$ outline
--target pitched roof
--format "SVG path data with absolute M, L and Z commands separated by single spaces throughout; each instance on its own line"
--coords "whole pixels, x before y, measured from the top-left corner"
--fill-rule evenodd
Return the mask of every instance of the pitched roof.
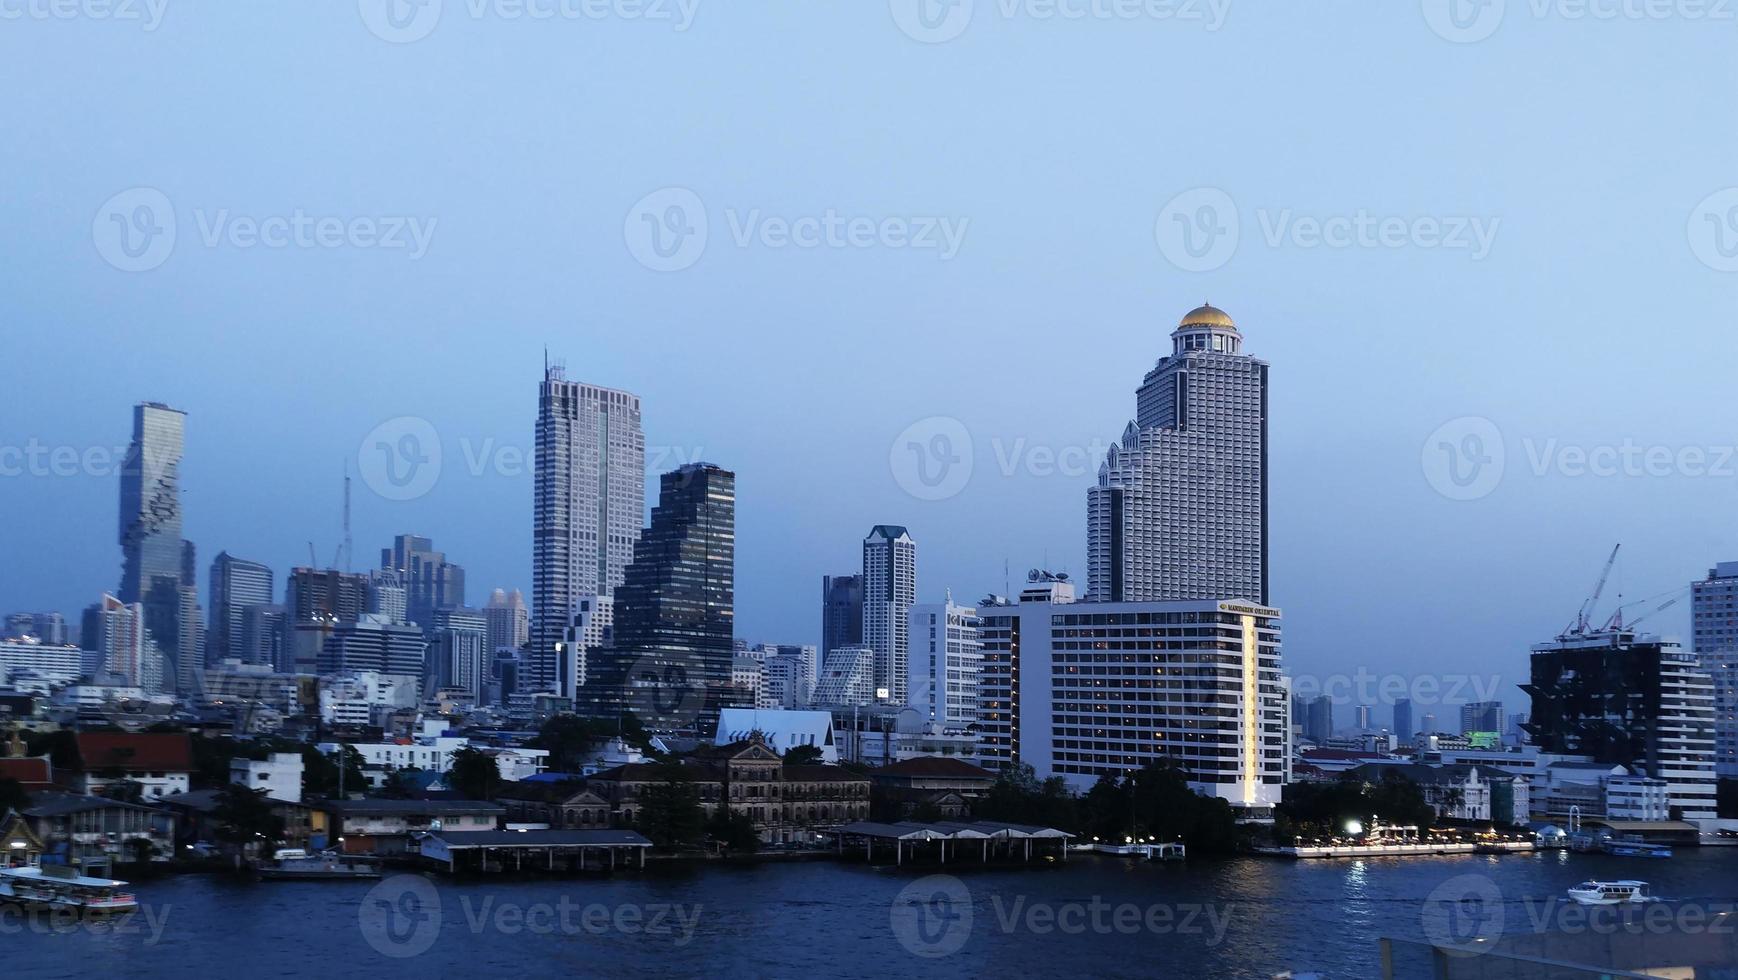
M 978 766 L 954 758 L 925 756 L 898 761 L 872 770 L 871 776 L 880 776 L 969 779 L 994 782 L 995 774 Z
M 193 769 L 191 741 L 186 733 L 149 733 L 83 732 L 75 737 L 83 770 L 146 770 L 190 773 Z

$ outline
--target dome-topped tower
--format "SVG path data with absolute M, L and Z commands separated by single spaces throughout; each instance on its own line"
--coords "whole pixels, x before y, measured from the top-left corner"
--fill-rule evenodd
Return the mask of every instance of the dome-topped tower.
M 1208 351 L 1234 354 L 1240 351 L 1241 337 L 1232 318 L 1222 310 L 1205 303 L 1184 315 L 1173 334 L 1173 354 L 1181 355 L 1191 351 Z

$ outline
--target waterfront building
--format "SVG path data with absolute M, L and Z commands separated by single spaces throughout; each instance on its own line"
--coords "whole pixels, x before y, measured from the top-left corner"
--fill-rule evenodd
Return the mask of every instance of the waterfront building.
M 402 534 L 395 537 L 391 546 L 381 550 L 381 570 L 392 573 L 404 586 L 406 594 L 405 614 L 409 622 L 420 626 L 426 631 L 431 628 L 436 611 L 465 606 L 465 579 L 463 567 L 447 561 L 445 553 L 434 550 L 431 538 Z
M 823 658 L 836 647 L 861 645 L 864 641 L 863 624 L 863 579 L 861 575 L 823 576 L 823 602 L 822 639 L 819 652 Z
M 634 558 L 614 596 L 612 641 L 593 656 L 579 700 L 585 713 L 610 720 L 632 711 L 651 727 L 693 727 L 700 732 L 711 731 L 731 676 L 734 624 L 735 474 L 710 463 L 693 463 L 661 476 L 659 502 L 634 547 Z M 659 678 L 650 689 L 642 681 L 649 675 Z
M 445 833 L 494 831 L 508 810 L 498 803 L 470 800 L 437 799 L 433 800 L 353 799 L 328 801 L 325 805 L 332 819 L 331 840 L 345 853 L 397 857 L 418 852 L 418 842 L 435 826 Z M 322 751 L 335 752 L 336 746 L 321 745 Z
M 1495 733 L 1500 734 L 1503 730 L 1504 706 L 1501 701 L 1482 701 L 1463 704 L 1460 708 L 1461 734 L 1468 735 L 1475 733 Z
M 906 704 L 908 696 L 909 668 L 909 610 L 916 598 L 916 544 L 905 527 L 877 524 L 863 541 L 862 587 L 863 591 L 862 642 L 874 652 L 872 687 L 875 699 L 898 705 Z
M 822 665 L 811 700 L 812 704 L 819 706 L 856 706 L 872 704 L 875 700 L 874 677 L 875 651 L 866 645 L 835 647 Z
M 160 806 L 149 806 L 91 794 L 40 794 L 22 814 L 37 838 L 50 844 L 58 861 L 90 873 L 106 874 L 119 856 L 147 855 L 148 862 L 173 861 L 177 822 L 175 814 Z
M 1148 601 L 1243 597 L 1265 604 L 1268 600 L 1267 363 L 1241 352 L 1242 337 L 1230 316 L 1206 304 L 1185 315 L 1171 337 L 1173 350 L 1148 372 L 1137 392 L 1137 413 L 1100 468 L 1097 485 L 1088 490 L 1088 598 L 1095 601 Z
M 1715 818 L 1714 736 L 1714 696 L 1711 678 L 1699 670 L 1696 656 L 1657 636 L 1616 629 L 1569 635 L 1532 647 L 1530 683 L 1522 687 L 1532 700 L 1527 732 L 1542 752 L 1586 755 L 1596 762 L 1628 766 L 1634 773 L 1664 780 L 1675 820 L 1711 820 Z
M 996 756 L 1032 765 L 1040 776 L 1060 775 L 1077 791 L 1087 790 L 1102 775 L 1120 776 L 1151 763 L 1172 762 L 1185 771 L 1197 792 L 1222 797 L 1247 818 L 1266 819 L 1279 799 L 1284 772 L 1285 689 L 1280 676 L 1280 611 L 1238 600 L 1193 600 L 1168 602 L 1020 603 L 980 607 L 986 649 L 1006 647 L 1008 659 L 986 655 L 984 687 L 994 691 L 1012 690 L 1010 717 L 994 729 L 1014 741 L 1012 746 L 986 745 L 984 765 L 994 768 Z
M 640 398 L 628 392 L 567 380 L 563 366 L 547 364 L 539 395 L 534 482 L 533 581 L 529 656 L 523 665 L 522 690 L 548 691 L 572 697 L 574 690 L 565 686 L 574 672 L 563 664 L 566 638 L 582 599 L 611 593 L 625 581 L 625 569 L 635 559 L 644 511 L 645 455 Z
M 529 610 L 520 591 L 516 589 L 510 593 L 498 588 L 493 591 L 483 611 L 487 624 L 487 649 L 491 654 L 502 649 L 518 650 L 529 640 Z
M 281 644 L 278 668 L 282 673 L 320 673 L 319 662 L 329 639 L 340 625 L 355 623 L 368 609 L 368 578 L 362 575 L 303 567 L 292 568 L 286 583 L 286 597 L 283 617 L 285 634 Z M 376 615 L 377 621 L 391 623 L 391 619 Z
M 943 602 L 912 605 L 908 615 L 909 667 L 908 704 L 928 720 L 952 727 L 965 727 L 978 722 L 983 653 L 976 608 L 954 604 L 950 592 Z
M 1722 779 L 1738 779 L 1738 562 L 1721 562 L 1711 569 L 1705 579 L 1692 585 L 1692 623 L 1694 646 L 1701 668 L 1713 680 L 1715 699 L 1715 754 L 1716 774 Z
M 265 564 L 236 557 L 224 550 L 213 560 L 209 573 L 211 605 L 206 641 L 206 665 L 232 658 L 250 662 L 243 640 L 246 610 L 251 606 L 270 605 L 274 599 L 273 572 Z

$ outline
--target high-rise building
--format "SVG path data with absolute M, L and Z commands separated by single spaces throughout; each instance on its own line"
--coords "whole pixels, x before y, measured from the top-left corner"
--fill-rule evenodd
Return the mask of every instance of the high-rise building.
M 454 688 L 467 691 L 480 701 L 483 697 L 490 665 L 488 645 L 488 622 L 482 611 L 466 608 L 448 608 L 435 611 L 430 629 L 429 668 L 425 689 Z
M 586 685 L 590 658 L 612 640 L 614 619 L 614 596 L 608 594 L 580 598 L 572 624 L 566 632 L 562 659 L 563 685 L 559 690 L 566 696 Z
M 1137 392 L 1137 416 L 1110 451 L 1088 496 L 1088 598 L 1094 601 L 1161 601 L 1207 598 L 1241 598 L 1262 603 L 1268 602 L 1267 412 L 1268 364 L 1241 352 L 1241 336 L 1230 317 L 1210 305 L 1187 313 L 1172 335 L 1173 351 L 1148 372 Z
M 734 628 L 735 474 L 714 465 L 695 462 L 661 476 L 659 501 L 634 549 L 634 558 L 615 594 L 611 643 L 591 656 L 579 701 L 585 713 L 608 718 L 627 712 L 638 714 L 648 727 L 692 727 L 703 734 L 715 727 L 719 708 L 731 682 Z
M 877 524 L 864 540 L 862 580 L 863 604 L 862 621 L 863 643 L 875 651 L 873 678 L 876 699 L 885 703 L 906 704 L 908 699 L 909 661 L 909 611 L 916 597 L 916 544 L 905 527 Z
M 414 682 L 424 677 L 427 643 L 421 629 L 411 625 L 392 623 L 384 617 L 363 613 L 357 618 L 337 624 L 326 638 L 318 662 L 318 672 L 323 675 L 359 671 L 370 671 L 407 678 Z
M 405 589 L 406 599 L 405 614 L 409 622 L 430 630 L 436 611 L 447 608 L 456 608 L 465 606 L 465 581 L 463 568 L 446 560 L 445 553 L 433 550 L 432 539 L 413 535 L 398 535 L 393 540 L 392 546 L 381 550 L 381 570 L 394 573 Z
M 919 712 L 922 718 L 945 726 L 962 728 L 978 722 L 983 653 L 976 608 L 956 605 L 949 594 L 942 603 L 917 603 L 908 610 L 909 662 L 908 705 Z
M 1692 585 L 1692 623 L 1694 646 L 1701 668 L 1713 680 L 1715 695 L 1715 748 L 1716 772 L 1720 778 L 1738 779 L 1738 562 L 1721 562 L 1711 569 L 1705 579 Z
M 1302 704 L 1303 733 L 1306 739 L 1320 745 L 1332 738 L 1335 732 L 1335 724 L 1332 698 L 1325 694 L 1303 699 Z
M 836 647 L 823 661 L 811 700 L 811 704 L 832 707 L 862 706 L 872 704 L 875 698 L 874 676 L 875 650 L 865 645 Z
M 823 606 L 822 639 L 819 652 L 823 659 L 835 647 L 860 645 L 864 642 L 863 627 L 863 578 L 859 575 L 823 576 Z
M 242 637 L 247 606 L 270 605 L 274 600 L 273 573 L 269 567 L 261 563 L 236 557 L 224 551 L 212 561 L 209 574 L 211 606 L 206 646 L 207 665 L 216 664 L 226 659 L 235 659 L 252 664 L 244 655 Z
M 819 666 L 817 647 L 810 645 L 780 645 L 772 648 L 764 660 L 763 706 L 768 708 L 797 709 L 806 708 L 811 700 L 818 680 Z
M 384 617 L 396 624 L 410 624 L 408 590 L 403 576 L 399 572 L 388 570 L 375 570 L 369 574 L 366 592 L 367 613 Z
M 522 666 L 521 691 L 559 691 L 572 670 L 563 668 L 565 638 L 583 598 L 611 593 L 624 582 L 624 569 L 635 559 L 645 507 L 645 450 L 639 397 L 630 393 L 567 380 L 562 366 L 547 366 L 539 395 L 534 488 L 533 586 L 530 654 Z
M 1086 791 L 1102 775 L 1120 776 L 1151 763 L 1172 762 L 1185 771 L 1195 791 L 1224 798 L 1247 819 L 1268 819 L 1279 800 L 1285 772 L 1286 689 L 1280 674 L 1280 611 L 1232 600 L 1121 603 L 1007 602 L 979 607 L 985 646 L 983 686 L 993 704 L 981 729 L 980 760 L 994 769 L 1016 762 L 1032 765 L 1040 777 L 1061 776 L 1077 791 Z M 1008 702 L 1005 719 L 998 702 Z
M 285 636 L 281 647 L 278 671 L 285 673 L 313 674 L 327 672 L 317 666 L 327 645 L 327 640 L 338 626 L 356 622 L 368 609 L 368 578 L 363 575 L 340 572 L 335 570 L 298 567 L 292 570 L 287 580 L 284 619 Z M 391 623 L 390 617 L 377 616 L 377 621 Z M 414 673 L 420 675 L 420 665 Z
M 1360 733 L 1375 731 L 1373 708 L 1369 705 L 1355 705 L 1355 726 Z
M 242 624 L 238 650 L 232 655 L 244 664 L 269 666 L 274 669 L 284 661 L 283 653 L 286 630 L 285 607 L 281 604 L 259 604 L 245 607 L 242 614 Z
M 199 684 L 198 672 L 203 666 L 203 626 L 199 612 L 192 546 L 182 538 L 179 468 L 184 452 L 185 413 L 159 403 L 147 402 L 134 407 L 132 440 L 121 473 L 119 539 L 123 553 L 122 581 L 116 598 L 123 604 L 139 604 L 163 661 L 165 690 L 193 693 Z
M 482 611 L 488 624 L 487 646 L 491 653 L 503 649 L 519 650 L 529 638 L 529 611 L 520 591 L 516 589 L 509 593 L 502 589 L 494 589 L 487 604 Z
M 1437 733 L 1437 719 L 1434 713 L 1427 712 L 1422 717 L 1421 725 L 1419 730 L 1419 734 L 1430 735 Z
M 1461 734 L 1480 733 L 1499 733 L 1503 732 L 1504 706 L 1501 701 L 1481 701 L 1463 704 L 1460 708 Z
M 64 618 L 60 612 L 38 612 L 34 613 L 13 613 L 6 616 L 4 630 L 0 632 L 0 639 L 19 640 L 29 637 L 49 646 L 65 646 L 68 642 L 68 629 Z
M 143 604 L 123 602 L 113 595 L 106 594 L 85 612 L 82 631 L 85 649 L 95 653 L 95 662 L 101 672 L 118 676 L 129 685 L 139 687 L 151 694 L 164 690 L 164 659 L 149 629 Z
M 1677 820 L 1715 819 L 1714 696 L 1712 680 L 1699 669 L 1696 656 L 1657 636 L 1615 629 L 1568 635 L 1532 648 L 1530 683 L 1522 687 L 1531 697 L 1530 719 L 1524 728 L 1541 752 L 1591 756 L 1595 762 L 1629 766 L 1642 775 L 1665 781 L 1668 804 Z
M 1393 714 L 1392 727 L 1394 732 L 1403 743 L 1411 740 L 1416 734 L 1413 724 L 1412 701 L 1408 698 L 1399 698 L 1394 701 L 1392 710 Z

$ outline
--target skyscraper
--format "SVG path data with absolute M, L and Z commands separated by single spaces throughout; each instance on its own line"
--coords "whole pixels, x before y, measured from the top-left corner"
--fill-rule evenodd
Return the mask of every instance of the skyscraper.
M 1416 733 L 1413 723 L 1412 701 L 1408 698 L 1399 698 L 1393 702 L 1393 731 L 1403 743 L 1411 740 Z
M 942 603 L 914 604 L 909 610 L 909 706 L 917 710 L 923 719 L 952 727 L 965 727 L 978 721 L 983 656 L 978 617 L 975 608 L 956 605 L 949 594 Z
M 192 693 L 198 683 L 198 670 L 203 667 L 203 628 L 200 622 L 192 546 L 183 540 L 179 469 L 184 450 L 185 413 L 159 403 L 147 402 L 134 407 L 132 440 L 121 473 L 119 539 L 123 552 L 122 580 L 117 598 L 124 604 L 141 604 L 146 623 L 164 659 L 164 689 Z
M 319 663 L 329 637 L 338 626 L 356 622 L 366 612 L 368 579 L 362 575 L 301 567 L 293 568 L 287 581 L 284 618 L 285 638 L 280 650 L 279 672 L 311 674 L 321 670 Z M 390 617 L 379 617 L 380 621 L 390 623 Z
M 581 598 L 609 593 L 624 582 L 624 570 L 633 560 L 644 514 L 645 453 L 639 397 L 630 393 L 566 380 L 563 367 L 547 366 L 540 390 L 534 486 L 533 587 L 530 655 L 523 665 L 520 688 L 525 691 L 559 691 L 567 674 L 561 667 L 566 631 L 571 627 Z
M 823 576 L 823 619 L 820 652 L 822 658 L 834 648 L 842 646 L 855 646 L 863 643 L 863 578 L 859 575 Z
M 428 676 L 424 691 L 440 688 L 458 688 L 481 700 L 490 664 L 487 642 L 488 625 L 486 617 L 479 611 L 467 608 L 450 608 L 436 611 L 432 622 Z
M 143 605 L 136 603 L 125 603 L 112 595 L 104 594 L 98 603 L 88 608 L 84 614 L 82 631 L 84 648 L 95 653 L 95 660 L 101 671 L 118 676 L 127 684 L 142 688 L 148 693 L 156 693 L 164 689 L 164 659 L 149 630 Z
M 648 727 L 693 727 L 703 733 L 715 727 L 719 707 L 731 681 L 734 630 L 735 474 L 711 464 L 695 463 L 662 475 L 659 499 L 614 598 L 613 640 L 592 659 L 580 700 L 586 713 L 601 717 L 619 717 L 624 710 L 638 714 Z
M 213 560 L 209 573 L 211 606 L 206 648 L 207 664 L 216 664 L 229 657 L 249 662 L 243 647 L 244 622 L 247 606 L 268 605 L 274 601 L 273 574 L 269 567 L 261 563 L 238 558 L 224 551 Z
M 1088 598 L 1093 601 L 1135 601 L 1231 598 L 1268 602 L 1267 411 L 1268 364 L 1241 352 L 1242 337 L 1228 314 L 1204 305 L 1186 315 L 1172 335 L 1173 351 L 1148 372 L 1137 392 L 1137 414 L 1100 468 L 1097 486 L 1088 489 Z
M 424 679 L 427 643 L 421 630 L 413 626 L 392 623 L 384 617 L 365 613 L 354 619 L 336 625 L 326 637 L 317 662 L 319 674 L 332 674 L 353 671 L 371 671 L 403 677 L 413 684 Z
M 1482 701 L 1463 704 L 1460 709 L 1462 735 L 1475 732 L 1486 733 L 1501 733 L 1503 729 L 1504 705 L 1499 701 Z
M 1692 623 L 1694 646 L 1701 668 L 1714 682 L 1715 704 L 1715 748 L 1716 772 L 1720 778 L 1738 778 L 1738 562 L 1722 562 L 1710 570 L 1706 578 L 1692 584 Z
M 488 625 L 487 648 L 490 653 L 503 649 L 519 650 L 529 638 L 529 611 L 520 591 L 516 589 L 510 594 L 502 589 L 495 589 L 486 605 L 482 611 Z
M 863 613 L 862 617 L 863 643 L 875 652 L 872 679 L 877 699 L 894 704 L 905 704 L 908 698 L 909 636 L 908 614 L 916 596 L 916 544 L 905 527 L 877 524 L 863 541 Z
M 412 535 L 398 535 L 393 540 L 392 546 L 381 551 L 381 570 L 395 574 L 405 588 L 406 602 L 405 615 L 409 622 L 420 626 L 426 631 L 431 630 L 436 610 L 465 606 L 465 581 L 463 568 L 446 560 L 445 553 L 433 550 L 431 538 Z

